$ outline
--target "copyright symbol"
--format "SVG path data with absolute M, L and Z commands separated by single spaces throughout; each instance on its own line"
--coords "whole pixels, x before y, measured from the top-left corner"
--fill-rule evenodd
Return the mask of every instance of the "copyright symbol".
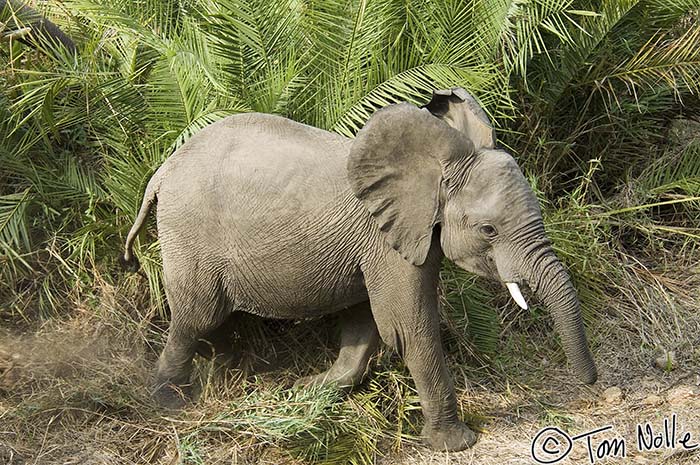
M 563 431 L 555 427 L 546 427 L 538 432 L 532 441 L 531 448 L 531 455 L 534 460 L 541 464 L 551 464 L 559 462 L 567 456 L 572 449 L 573 443 L 570 437 Z

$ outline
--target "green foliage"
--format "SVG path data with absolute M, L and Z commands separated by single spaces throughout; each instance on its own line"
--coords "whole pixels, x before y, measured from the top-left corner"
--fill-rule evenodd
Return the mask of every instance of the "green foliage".
M 472 347 L 480 354 L 491 355 L 497 350 L 501 329 L 501 319 L 495 305 L 496 301 L 492 292 L 488 289 L 475 277 L 457 267 L 446 260 L 442 271 L 441 280 L 443 288 L 443 303 L 442 308 L 445 315 L 444 321 L 447 328 L 445 342 L 451 352 L 460 352 L 461 356 L 473 354 L 469 352 L 463 353 L 464 349 Z
M 42 295 L 90 284 L 89 272 L 95 265 L 111 268 L 124 235 L 136 213 L 146 180 L 166 157 L 203 126 L 238 111 L 275 112 L 352 137 L 377 107 L 401 100 L 424 102 L 433 88 L 461 85 L 477 95 L 494 118 L 506 144 L 515 151 L 568 231 L 579 235 L 555 241 L 566 261 L 582 272 L 589 267 L 591 250 L 580 245 L 598 243 L 600 231 L 590 225 L 612 222 L 618 215 L 593 220 L 588 212 L 602 206 L 633 177 L 649 180 L 633 201 L 650 203 L 699 195 L 691 155 L 664 162 L 664 146 L 672 120 L 682 115 L 693 116 L 700 65 L 700 31 L 696 20 L 700 1 L 565 1 L 561 0 L 464 2 L 322 1 L 191 0 L 183 2 L 71 0 L 54 12 L 56 22 L 75 37 L 80 49 L 76 57 L 65 53 L 40 54 L 15 44 L 1 49 L 3 90 L 0 107 L 2 113 L 0 235 L 5 286 L 2 294 L 17 306 L 17 286 L 23 282 Z M 150 226 L 147 241 L 137 248 L 150 284 L 152 303 L 163 309 L 157 244 Z M 488 305 L 465 305 L 472 313 L 472 330 L 482 349 L 495 348 L 496 334 L 487 329 L 497 319 Z M 698 238 L 688 221 L 682 228 L 654 218 L 633 228 Z M 584 194 L 575 189 L 593 158 L 600 163 Z M 456 308 L 466 307 L 458 293 L 450 292 L 447 300 Z M 467 291 L 476 303 L 484 301 L 477 291 Z M 666 166 L 666 178 L 661 179 L 655 166 Z M 60 295 L 45 296 L 44 302 L 60 302 Z M 687 212 L 697 204 L 677 206 Z
M 379 429 L 373 416 L 365 414 L 368 402 L 360 396 L 359 400 L 342 402 L 343 394 L 328 386 L 302 389 L 256 390 L 239 399 L 205 427 L 206 433 L 217 432 L 227 432 L 254 437 L 257 442 L 284 446 L 293 456 L 321 464 L 362 464 L 371 463 L 376 451 Z M 378 421 L 384 421 L 384 417 L 380 417 Z

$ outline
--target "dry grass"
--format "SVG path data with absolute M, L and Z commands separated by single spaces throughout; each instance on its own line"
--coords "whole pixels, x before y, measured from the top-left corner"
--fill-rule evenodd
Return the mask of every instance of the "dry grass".
M 148 394 L 149 373 L 163 340 L 163 329 L 152 323 L 152 315 L 138 313 L 135 299 L 128 297 L 129 286 L 117 290 L 104 283 L 97 303 L 76 308 L 69 319 L 53 320 L 24 334 L 4 330 L 0 344 L 0 464 L 239 464 L 348 463 L 449 463 L 464 464 L 529 463 L 530 440 L 542 426 L 557 425 L 574 434 L 612 423 L 632 448 L 635 443 L 634 428 L 637 422 L 658 422 L 676 412 L 680 424 L 700 440 L 700 403 L 698 365 L 700 360 L 698 278 L 691 265 L 675 271 L 630 271 L 630 278 L 640 281 L 620 288 L 633 292 L 636 308 L 619 306 L 599 318 L 591 332 L 601 376 L 597 386 L 582 387 L 569 375 L 545 314 L 515 312 L 509 303 L 499 309 L 505 328 L 498 352 L 486 360 L 451 350 L 450 359 L 464 418 L 481 433 L 473 450 L 452 454 L 434 453 L 421 446 L 415 436 L 421 424 L 417 400 L 406 370 L 392 353 L 380 354 L 377 371 L 364 386 L 347 396 L 325 389 L 310 391 L 291 389 L 294 378 L 326 367 L 334 354 L 332 322 L 282 323 L 243 321 L 243 337 L 237 346 L 245 369 L 224 371 L 205 359 L 197 360 L 197 383 L 203 387 L 198 401 L 180 413 L 169 414 L 154 407 Z M 699 457 L 665 450 L 657 453 L 629 454 L 630 463 L 695 464 Z M 676 351 L 676 368 L 668 372 L 651 366 L 659 349 Z M 611 385 L 620 387 L 626 398 L 611 402 L 602 401 L 602 392 Z M 576 445 L 567 463 L 587 463 L 585 447 Z M 444 333 L 450 345 L 456 344 L 449 324 Z M 675 391 L 691 389 L 685 398 Z M 661 400 L 647 401 L 653 393 Z

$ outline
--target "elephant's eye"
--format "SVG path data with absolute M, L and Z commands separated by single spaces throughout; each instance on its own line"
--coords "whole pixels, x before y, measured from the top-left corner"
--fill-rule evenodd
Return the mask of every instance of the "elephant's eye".
M 489 238 L 494 238 L 498 233 L 496 229 L 493 225 L 489 224 L 484 224 L 480 226 L 479 231 L 485 236 Z

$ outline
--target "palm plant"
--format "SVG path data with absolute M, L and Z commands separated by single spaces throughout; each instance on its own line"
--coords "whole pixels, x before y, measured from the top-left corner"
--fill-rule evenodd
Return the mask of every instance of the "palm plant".
M 8 284 L 27 277 L 46 294 L 45 303 L 60 301 L 49 293 L 63 286 L 42 284 L 53 275 L 71 289 L 76 281 L 90 286 L 84 270 L 117 254 L 115 245 L 133 214 L 147 177 L 164 159 L 201 127 L 232 113 L 247 111 L 274 112 L 352 137 L 375 108 L 401 100 L 421 102 L 433 88 L 460 85 L 475 93 L 494 117 L 506 143 L 514 149 L 549 199 L 571 192 L 593 158 L 603 160 L 592 193 L 609 196 L 619 187 L 618 179 L 643 173 L 627 165 L 645 166 L 649 150 L 659 154 L 672 120 L 680 115 L 696 117 L 693 107 L 698 82 L 700 30 L 692 19 L 700 2 L 539 0 L 510 2 L 281 1 L 245 0 L 160 2 L 71 0 L 60 5 L 48 4 L 48 12 L 79 44 L 79 53 L 35 54 L 14 42 L 2 50 L 4 91 L 0 109 L 4 114 L 2 218 L 0 234 Z M 156 247 L 150 247 L 142 261 L 150 279 L 153 302 L 162 307 Z M 18 297 L 11 284 L 4 294 Z M 697 192 L 687 191 L 689 201 Z

